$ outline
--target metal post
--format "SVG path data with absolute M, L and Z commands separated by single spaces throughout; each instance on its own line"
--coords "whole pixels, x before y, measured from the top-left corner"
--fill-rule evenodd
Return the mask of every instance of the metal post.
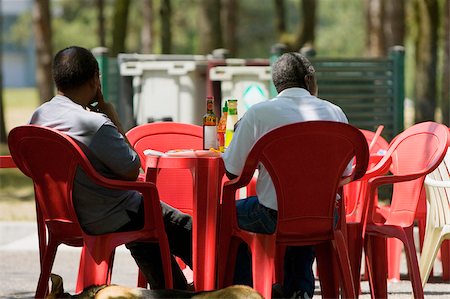
M 404 64 L 405 50 L 403 46 L 395 46 L 389 49 L 389 59 L 391 59 L 393 64 L 393 83 L 394 105 L 394 135 L 399 133 L 404 130 L 404 99 L 405 95 L 404 80 Z

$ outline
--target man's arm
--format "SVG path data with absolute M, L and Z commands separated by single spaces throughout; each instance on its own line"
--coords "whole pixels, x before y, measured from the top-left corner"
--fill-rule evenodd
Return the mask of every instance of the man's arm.
M 114 107 L 111 103 L 105 102 L 101 89 L 100 85 L 97 91 L 96 98 L 98 104 L 93 111 L 105 114 L 114 124 L 117 128 L 118 130 L 123 136 L 125 140 L 130 146 L 131 148 L 131 145 L 126 137 L 125 132 L 121 124 L 117 113 Z
M 117 179 L 135 181 L 139 175 L 140 163 L 139 157 L 136 153 L 125 141 L 123 135 L 119 133 L 116 127 L 112 124 L 105 124 L 98 130 L 89 146 L 91 150 L 103 164 L 107 166 Z

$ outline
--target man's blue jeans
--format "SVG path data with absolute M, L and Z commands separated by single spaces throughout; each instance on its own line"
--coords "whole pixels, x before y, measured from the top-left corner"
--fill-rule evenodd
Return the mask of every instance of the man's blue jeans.
M 309 246 L 297 246 L 295 247 L 288 247 L 286 250 L 284 264 L 284 280 L 283 285 L 285 296 L 290 297 L 296 291 L 307 292 L 311 298 L 314 292 L 314 277 L 312 267 L 315 257 L 313 247 Z M 236 201 L 237 216 L 239 227 L 245 230 L 258 233 L 269 234 L 273 233 L 276 229 L 277 215 L 276 211 L 265 207 L 260 204 L 256 195 L 248 198 Z M 247 246 L 243 243 L 239 248 L 237 258 L 233 284 L 241 284 L 252 285 L 251 266 L 251 258 Z

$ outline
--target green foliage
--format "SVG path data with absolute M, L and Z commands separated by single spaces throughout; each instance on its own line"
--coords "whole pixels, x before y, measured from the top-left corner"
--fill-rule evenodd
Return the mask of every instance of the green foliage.
M 27 47 L 31 37 L 32 37 L 32 31 L 29 29 L 32 28 L 31 11 L 28 11 L 19 16 L 19 17 L 5 37 L 5 43 L 14 43 L 17 47 L 22 48 Z
M 244 1 L 239 1 L 238 30 L 238 53 L 241 58 L 253 58 L 257 57 L 264 58 L 268 58 L 271 45 L 277 42 L 274 24 L 274 16 L 273 1 L 264 1 L 264 5 L 258 0 L 248 0 Z
M 365 37 L 364 0 L 319 0 L 317 9 L 316 40 L 315 44 L 317 56 L 336 57 L 364 57 Z M 53 36 L 53 45 L 55 51 L 67 46 L 76 44 L 89 48 L 98 47 L 97 26 L 97 11 L 92 0 L 55 0 L 51 1 Z M 238 58 L 268 58 L 271 45 L 277 42 L 277 38 L 274 26 L 274 4 L 272 0 L 247 0 L 238 2 L 237 18 L 238 26 Z M 197 0 L 172 0 L 172 14 L 173 54 L 195 54 L 198 47 L 198 10 L 201 2 Z M 417 21 L 414 17 L 413 1 L 406 1 L 406 48 L 405 75 L 406 93 L 407 97 L 413 97 L 414 71 L 415 66 L 414 53 L 414 41 L 417 34 Z M 142 1 L 131 1 L 126 42 L 127 52 L 140 52 L 140 38 L 143 19 L 141 14 L 142 6 Z M 5 37 L 5 40 L 14 42 L 18 46 L 26 46 L 28 41 L 32 37 L 31 22 L 31 12 L 26 12 L 19 18 Z M 286 15 L 288 31 L 294 33 L 298 28 L 299 21 L 302 16 L 299 12 L 299 0 L 285 0 Z M 153 41 L 155 54 L 161 52 L 159 9 L 163 0 L 154 0 L 153 30 L 155 35 Z M 105 8 L 106 45 L 111 48 L 112 40 L 112 21 L 114 0 L 105 0 Z M 441 11 L 445 0 L 439 0 Z M 442 46 L 439 50 L 439 57 L 442 57 Z M 440 31 L 440 39 L 443 40 L 443 33 Z M 439 88 L 442 80 L 438 80 Z M 438 69 L 442 68 L 441 62 Z
M 81 1 L 62 0 L 60 1 L 52 1 L 52 9 L 53 48 L 55 52 L 61 49 L 69 46 L 76 45 L 88 48 L 92 48 L 98 46 L 97 27 L 97 11 L 90 1 L 85 0 Z M 111 18 L 105 17 L 105 21 Z
M 199 1 L 195 0 L 172 0 L 173 10 L 172 8 L 173 17 L 172 15 L 173 43 L 173 47 L 172 49 L 174 54 L 194 54 L 198 48 L 198 23 L 199 6 L 198 8 Z
M 326 0 L 318 1 L 318 23 L 316 29 L 316 51 L 319 56 L 334 57 L 359 57 L 363 56 L 365 39 L 365 30 L 363 1 L 357 0 L 334 1 Z
M 316 46 L 318 55 L 346 57 L 351 56 L 361 56 L 364 48 L 364 37 L 363 2 L 359 0 L 347 0 L 343 1 L 321 0 L 318 5 L 316 35 Z M 60 0 L 51 2 L 53 37 L 53 47 L 55 51 L 71 45 L 79 45 L 90 49 L 99 45 L 97 34 L 97 11 L 92 0 Z M 274 12 L 273 1 L 247 0 L 238 2 L 238 56 L 242 58 L 268 57 L 270 48 L 277 40 L 273 22 L 274 18 Z M 172 0 L 172 6 L 173 54 L 195 54 L 198 42 L 198 12 L 200 1 L 196 0 Z M 140 52 L 140 37 L 143 19 L 141 14 L 142 6 L 141 1 L 131 1 L 129 12 L 129 18 L 126 42 L 127 52 Z M 16 43 L 25 45 L 31 36 L 31 12 L 25 12 L 16 22 L 6 38 Z M 298 0 L 286 0 L 286 14 L 288 31 L 293 33 L 297 30 L 300 18 Z M 105 11 L 106 43 L 110 47 L 112 43 L 112 21 L 114 1 L 105 1 Z M 161 0 L 154 0 L 154 53 L 160 53 L 160 28 L 159 11 Z

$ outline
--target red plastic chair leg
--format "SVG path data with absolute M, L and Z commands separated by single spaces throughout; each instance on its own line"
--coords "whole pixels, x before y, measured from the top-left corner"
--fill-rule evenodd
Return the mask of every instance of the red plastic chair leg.
M 359 223 L 348 223 L 347 226 L 347 242 L 349 258 L 350 263 L 352 272 L 353 282 L 355 289 L 356 295 L 361 293 L 360 285 L 361 269 L 362 253 L 363 243 L 361 235 L 362 235 L 362 225 Z
M 442 243 L 441 248 L 441 254 L 442 270 L 443 274 L 442 277 L 444 281 L 450 281 L 450 240 L 446 240 Z
M 140 269 L 138 273 L 138 278 L 137 287 L 143 288 L 147 288 L 148 284 L 147 280 L 145 276 Z
M 109 255 L 109 259 L 102 259 L 101 261 L 97 261 L 85 247 L 83 247 L 80 260 L 80 265 L 76 288 L 76 292 L 79 293 L 83 291 L 85 287 L 93 285 L 110 284 L 111 280 L 112 267 L 114 258 L 114 249 Z
M 337 254 L 339 270 L 340 271 L 341 283 L 343 291 L 343 298 L 356 298 L 356 291 L 360 291 L 355 289 L 353 282 L 353 278 L 348 254 L 346 247 L 346 242 L 342 233 L 340 232 L 335 232 L 335 239 L 334 243 L 335 251 Z
M 317 266 L 319 274 L 322 298 L 339 298 L 339 281 L 335 275 L 330 275 L 330 273 L 336 273 L 336 269 L 337 265 L 333 254 L 331 254 L 332 250 L 332 243 L 324 243 L 316 246 L 315 247 Z
M 223 288 L 232 285 L 235 267 L 237 253 L 240 243 L 235 239 L 226 239 L 228 240 L 221 239 L 221 252 L 219 252 L 218 260 L 217 265 L 218 272 L 217 278 L 218 288 Z
M 414 298 L 424 298 L 423 288 L 422 286 L 417 256 L 413 238 L 413 228 L 410 228 L 407 232 L 407 240 L 408 244 L 405 245 L 405 251 L 406 255 L 409 274 L 414 294 Z
M 45 298 L 48 292 L 48 285 L 51 269 L 53 265 L 56 254 L 58 244 L 52 244 L 50 241 L 47 247 L 43 258 L 43 262 L 41 266 L 41 270 L 35 295 L 35 298 Z
M 252 249 L 252 262 L 253 284 L 253 288 L 257 290 L 265 298 L 271 298 L 272 292 L 272 287 L 273 277 L 275 262 L 275 251 L 276 251 L 274 239 L 266 236 L 262 236 L 253 239 L 253 241 L 251 245 Z
M 387 241 L 387 247 L 388 269 L 388 277 L 389 281 L 393 282 L 397 282 L 400 281 L 400 266 L 401 254 L 403 246 L 402 242 L 398 239 L 394 238 L 389 238 Z
M 387 298 L 387 279 L 386 275 L 387 271 L 386 258 L 386 239 L 382 237 L 378 237 L 374 236 L 366 235 L 365 245 L 366 261 L 369 279 L 371 294 L 371 298 Z
M 275 264 L 276 262 L 275 271 L 275 281 L 278 282 L 283 282 L 284 276 L 284 259 L 286 248 L 286 246 L 284 245 L 278 245 L 276 251 Z

